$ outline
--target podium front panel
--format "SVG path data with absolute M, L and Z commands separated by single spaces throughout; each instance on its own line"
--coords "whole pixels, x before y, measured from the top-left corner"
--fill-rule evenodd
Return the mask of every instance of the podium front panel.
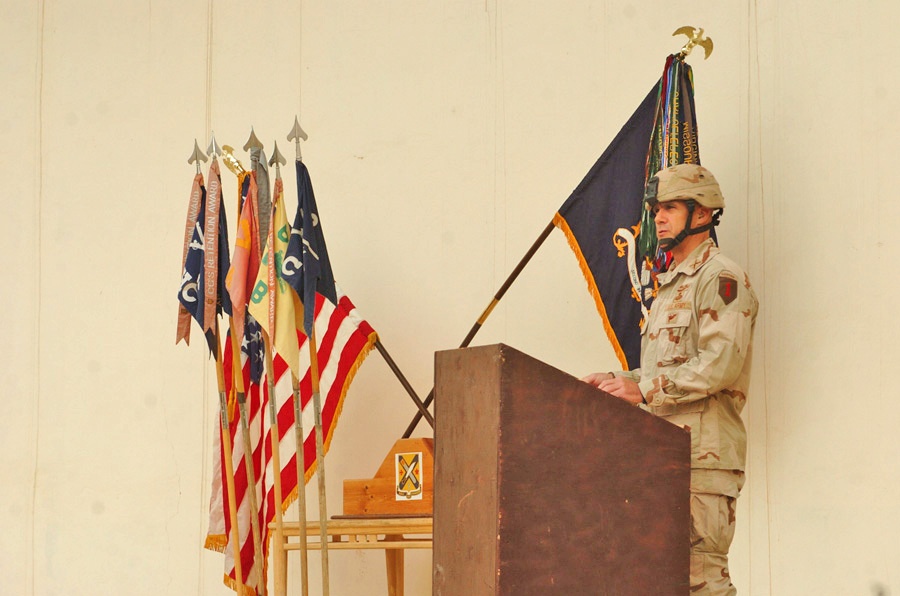
M 556 594 L 627 595 L 688 593 L 690 440 L 689 433 L 502 344 L 436 353 L 435 438 L 434 594 L 444 596 Z

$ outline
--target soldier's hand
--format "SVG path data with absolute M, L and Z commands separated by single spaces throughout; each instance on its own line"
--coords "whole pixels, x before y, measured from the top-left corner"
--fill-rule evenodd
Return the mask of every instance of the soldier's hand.
M 613 373 L 605 372 L 598 372 L 587 375 L 580 380 L 598 388 L 602 381 L 614 378 Z
M 613 377 L 613 378 L 601 381 L 598 386 L 599 389 L 628 402 L 634 405 L 644 402 L 644 398 L 637 383 L 630 379 L 623 377 Z

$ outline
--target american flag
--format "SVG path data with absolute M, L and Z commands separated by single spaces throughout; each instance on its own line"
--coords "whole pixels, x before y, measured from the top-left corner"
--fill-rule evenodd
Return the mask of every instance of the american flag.
M 315 308 L 315 327 L 318 340 L 317 353 L 323 409 L 322 416 L 325 435 L 324 447 L 327 452 L 349 387 L 357 370 L 375 343 L 378 335 L 359 313 L 351 301 L 337 288 L 337 305 L 317 294 Z M 268 382 L 263 374 L 254 384 L 250 368 L 257 366 L 255 350 L 252 357 L 245 351 L 242 356 L 256 469 L 263 471 L 259 476 L 257 494 L 265 493 L 259 525 L 264 531 L 263 543 L 267 544 L 268 524 L 275 518 L 274 473 L 272 459 L 269 418 L 265 413 L 268 406 Z M 277 354 L 274 359 L 275 395 L 278 417 L 282 493 L 284 497 L 283 508 L 287 508 L 296 498 L 298 489 L 295 456 L 293 392 L 290 371 L 285 361 Z M 239 420 L 234 419 L 231 428 L 236 487 L 243 578 L 242 584 L 255 594 L 265 574 L 254 567 L 254 551 L 247 494 L 248 486 L 243 461 L 243 447 L 239 438 Z M 214 473 L 207 547 L 225 553 L 225 583 L 237 588 L 234 569 L 233 550 L 229 544 L 230 526 L 222 476 L 223 460 L 221 441 L 217 435 L 215 447 Z M 305 483 L 315 471 L 315 445 L 310 374 L 308 368 L 300 382 L 300 391 L 303 408 Z M 309 362 L 308 342 L 305 335 L 298 332 L 301 362 Z M 226 379 L 230 379 L 230 341 L 226 341 L 224 358 Z M 231 381 L 227 380 L 226 385 L 231 394 Z

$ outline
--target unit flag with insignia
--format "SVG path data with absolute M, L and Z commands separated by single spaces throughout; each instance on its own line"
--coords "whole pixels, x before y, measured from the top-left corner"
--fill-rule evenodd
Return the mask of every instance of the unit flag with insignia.
M 623 368 L 632 369 L 640 365 L 640 330 L 656 291 L 655 274 L 667 268 L 670 258 L 666 253 L 658 254 L 653 220 L 643 203 L 644 189 L 648 178 L 663 168 L 680 163 L 699 163 L 699 153 L 691 67 L 676 55 L 668 56 L 663 74 L 585 177 L 556 213 L 553 223 L 563 231 L 577 257 L 609 338 Z

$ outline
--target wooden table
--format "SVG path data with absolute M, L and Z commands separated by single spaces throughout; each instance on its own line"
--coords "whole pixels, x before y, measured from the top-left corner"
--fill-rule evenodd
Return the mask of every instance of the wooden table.
M 329 552 L 351 549 L 381 549 L 385 550 L 388 590 L 388 596 L 404 596 L 404 549 L 432 549 L 433 518 L 429 516 L 384 515 L 380 516 L 335 516 L 326 523 L 326 532 L 329 538 L 327 547 Z M 272 555 L 285 570 L 287 551 L 299 551 L 301 547 L 299 522 L 283 522 L 283 541 L 275 540 L 275 522 L 269 525 L 272 538 Z M 313 521 L 306 524 L 306 542 L 309 550 L 321 550 L 320 522 Z M 276 581 L 275 596 L 287 596 L 286 573 L 283 580 Z

